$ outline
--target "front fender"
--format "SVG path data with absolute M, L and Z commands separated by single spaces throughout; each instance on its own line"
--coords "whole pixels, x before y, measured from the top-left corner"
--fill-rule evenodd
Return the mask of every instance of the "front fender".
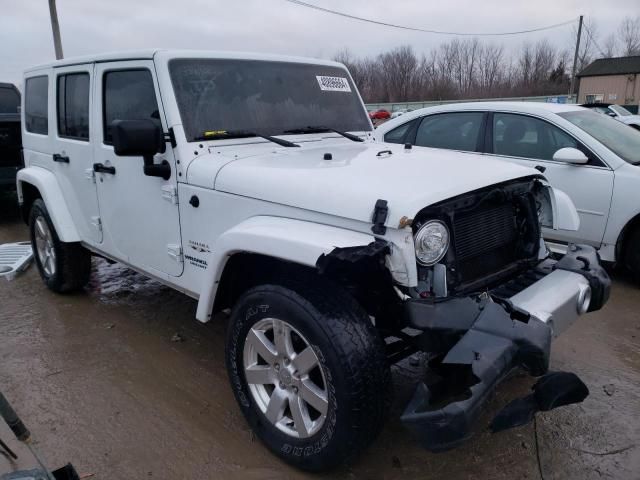
M 62 192 L 54 174 L 46 169 L 34 166 L 21 169 L 17 174 L 17 187 L 18 201 L 22 205 L 24 201 L 23 190 L 24 183 L 29 184 L 37 188 L 45 204 L 58 236 L 62 242 L 79 242 L 80 238 Z
M 206 322 L 210 319 L 218 285 L 228 259 L 235 253 L 244 252 L 260 254 L 315 268 L 319 257 L 328 254 L 336 248 L 341 248 L 368 245 L 376 239 L 372 235 L 315 223 L 278 217 L 258 216 L 244 221 L 221 235 L 212 246 L 212 256 L 199 297 L 196 318 L 202 322 Z

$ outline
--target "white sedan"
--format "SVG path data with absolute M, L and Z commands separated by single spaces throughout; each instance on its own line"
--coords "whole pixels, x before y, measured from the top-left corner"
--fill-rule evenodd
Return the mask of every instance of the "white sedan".
M 577 207 L 580 218 L 580 227 L 578 231 L 549 230 L 544 232 L 549 248 L 561 253 L 569 242 L 587 243 L 597 247 L 603 261 L 623 263 L 640 281 L 640 133 L 609 117 L 576 105 L 524 102 L 480 102 L 443 105 L 416 110 L 385 123 L 375 130 L 376 141 L 480 153 L 524 165 L 538 167 L 552 184 L 569 195 Z M 425 161 L 425 170 L 430 167 Z

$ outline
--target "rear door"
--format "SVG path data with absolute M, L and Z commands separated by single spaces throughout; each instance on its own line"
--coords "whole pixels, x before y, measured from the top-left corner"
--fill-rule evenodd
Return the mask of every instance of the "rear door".
M 53 79 L 55 96 L 53 148 L 49 161 L 58 181 L 75 224 L 83 240 L 93 244 L 99 244 L 102 240 L 102 233 L 95 180 L 92 173 L 93 151 L 91 140 L 97 136 L 90 114 L 93 107 L 93 64 L 87 64 L 54 69 Z
M 165 153 L 155 155 L 154 163 L 168 162 L 172 170 L 170 180 L 144 175 L 143 170 L 143 157 L 118 157 L 114 152 L 110 125 L 115 120 L 131 120 L 150 119 L 162 126 L 164 132 L 168 131 L 157 82 L 153 61 L 149 60 L 127 61 L 96 64 L 96 98 L 100 104 L 94 111 L 94 121 L 97 126 L 98 139 L 95 143 L 94 166 L 101 165 L 96 174 L 102 222 L 105 235 L 103 248 L 105 252 L 136 267 L 155 275 L 166 274 L 172 276 L 180 276 L 183 270 L 179 217 L 177 201 L 177 176 L 173 149 L 168 144 Z
M 544 176 L 550 181 L 551 185 L 565 192 L 572 200 L 577 208 L 580 219 L 580 227 L 578 231 L 544 229 L 544 235 L 547 239 L 564 243 L 571 242 L 587 243 L 597 247 L 601 245 L 609 213 L 613 188 L 614 174 L 599 158 L 566 131 L 544 119 L 528 115 L 504 112 L 492 112 L 489 119 L 486 145 L 488 153 L 530 167 L 541 166 L 545 168 Z M 565 146 L 579 149 L 591 160 L 585 165 L 571 164 L 552 160 L 554 153 Z

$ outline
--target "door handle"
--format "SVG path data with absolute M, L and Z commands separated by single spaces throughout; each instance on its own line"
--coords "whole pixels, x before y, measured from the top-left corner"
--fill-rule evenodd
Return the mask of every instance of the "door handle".
M 70 163 L 70 160 L 68 156 L 64 156 L 56 153 L 57 154 L 53 154 L 53 161 L 63 163 Z
M 112 166 L 105 166 L 104 164 L 100 163 L 95 163 L 94 165 L 93 163 L 93 168 L 94 172 L 112 174 L 110 175 L 115 175 L 116 173 L 116 168 Z

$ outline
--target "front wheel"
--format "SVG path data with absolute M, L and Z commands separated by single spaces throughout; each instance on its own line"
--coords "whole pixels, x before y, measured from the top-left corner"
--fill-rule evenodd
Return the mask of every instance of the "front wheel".
M 389 373 L 382 342 L 367 315 L 353 299 L 336 288 L 285 287 L 274 285 L 266 285 L 252 288 L 240 298 L 233 310 L 227 336 L 226 361 L 233 390 L 242 411 L 254 432 L 274 453 L 296 467 L 312 471 L 327 470 L 350 459 L 366 447 L 377 436 L 385 420 L 389 399 Z
M 44 282 L 48 288 L 58 293 L 64 293 L 79 290 L 89 282 L 91 266 L 91 254 L 78 243 L 67 243 L 60 241 L 44 203 L 41 199 L 35 199 L 30 212 L 29 223 L 31 242 L 37 267 Z

